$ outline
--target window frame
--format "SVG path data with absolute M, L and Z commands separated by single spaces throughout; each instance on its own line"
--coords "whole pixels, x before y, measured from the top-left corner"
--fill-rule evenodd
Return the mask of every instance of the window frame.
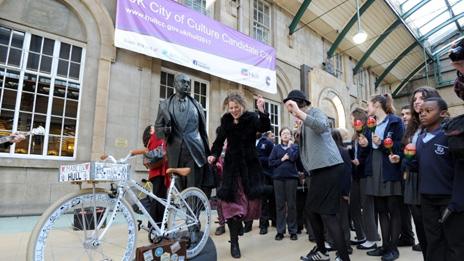
M 250 9 L 251 15 L 250 13 L 251 21 L 250 26 L 251 26 L 250 30 L 251 30 L 250 36 L 254 39 L 268 45 L 272 45 L 272 38 L 273 40 L 272 33 L 272 5 L 268 2 L 264 0 L 252 0 L 250 4 Z M 263 7 L 267 6 L 269 10 L 268 18 L 269 16 L 269 26 L 267 26 L 263 23 L 262 23 L 255 19 L 254 12 L 255 14 L 255 3 L 256 1 L 258 5 L 262 3 Z M 258 39 L 256 34 L 255 33 L 255 23 L 262 29 L 268 30 L 268 37 L 267 41 L 263 41 L 262 39 Z M 259 12 L 260 12 L 258 8 L 257 10 Z M 264 9 L 263 11 L 263 16 L 264 14 Z
M 206 16 L 210 16 L 210 12 L 207 7 L 207 1 L 205 0 L 200 0 L 201 2 L 202 7 L 199 9 L 195 8 L 194 0 L 178 0 L 178 2 L 187 7 L 202 14 Z M 203 2 L 204 4 L 204 9 L 203 6 Z M 189 2 L 191 3 L 188 3 Z
M 37 77 L 37 82 L 42 77 L 49 78 L 50 82 L 47 106 L 47 111 L 45 115 L 45 132 L 43 140 L 42 154 L 20 154 L 15 152 L 16 148 L 16 144 L 11 145 L 8 152 L 0 152 L 0 158 L 34 159 L 68 161 L 76 160 L 77 156 L 79 140 L 79 123 L 81 107 L 85 66 L 86 56 L 86 46 L 84 43 L 45 32 L 22 26 L 2 21 L 1 26 L 10 30 L 24 33 L 24 37 L 20 65 L 16 67 L 5 64 L 0 65 L 5 71 L 10 70 L 19 71 L 18 87 L 16 97 L 12 128 L 12 133 L 18 132 L 18 126 L 21 102 L 24 92 L 24 79 L 26 74 L 31 74 Z M 55 81 L 58 80 L 65 81 L 67 84 L 72 83 L 79 85 L 79 96 L 77 99 L 77 109 L 75 118 L 65 116 L 66 103 L 63 103 L 63 111 L 61 116 L 59 116 L 62 120 L 59 138 L 64 140 L 64 138 L 73 136 L 64 136 L 64 122 L 66 117 L 76 121 L 74 140 L 73 156 L 58 156 L 48 155 L 49 141 L 50 131 L 50 127 L 54 95 Z M 27 69 L 32 35 L 35 35 L 42 38 L 42 44 L 46 37 L 54 41 L 50 73 L 45 73 L 40 70 L 40 66 L 37 67 L 37 71 Z M 70 56 L 68 60 L 68 69 L 66 78 L 58 75 L 58 65 L 60 58 L 60 49 L 62 43 L 70 45 Z M 69 76 L 71 63 L 71 50 L 73 46 L 81 48 L 81 59 L 79 63 L 79 79 L 75 80 Z M 34 102 L 33 106 L 36 106 L 37 90 L 34 96 Z M 59 143 L 60 152 L 64 142 Z M 39 59 L 42 59 L 42 55 L 43 50 L 41 50 Z M 36 112 L 34 110 L 31 115 L 36 116 Z M 28 150 L 30 146 L 31 139 L 29 139 Z M 31 119 L 31 125 L 33 125 L 32 117 Z M 66 96 L 65 100 L 69 99 Z

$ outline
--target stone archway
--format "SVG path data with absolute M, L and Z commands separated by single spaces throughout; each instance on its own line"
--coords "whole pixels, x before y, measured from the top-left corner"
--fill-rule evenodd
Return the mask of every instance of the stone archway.
M 343 103 L 336 91 L 330 88 L 326 88 L 320 93 L 318 101 L 317 106 L 321 109 L 326 113 L 328 117 L 335 119 L 335 126 L 338 128 L 345 128 L 346 130 L 347 125 L 346 118 L 346 114 Z

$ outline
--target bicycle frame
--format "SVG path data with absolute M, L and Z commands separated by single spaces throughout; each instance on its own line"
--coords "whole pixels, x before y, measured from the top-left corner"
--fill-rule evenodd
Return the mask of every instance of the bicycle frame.
M 187 203 L 184 198 L 180 197 L 180 193 L 175 185 L 176 175 L 171 175 L 171 182 L 167 192 L 167 199 L 163 199 L 156 196 L 152 192 L 148 191 L 131 178 L 132 176 L 130 172 L 127 180 L 119 181 L 117 185 L 117 198 L 114 209 L 105 228 L 97 237 L 97 242 L 101 240 L 113 223 L 117 211 L 126 193 L 131 201 L 135 203 L 142 212 L 144 217 L 146 217 L 154 230 L 156 235 L 163 237 L 167 236 L 182 229 L 197 225 L 199 223 L 198 218 Z M 133 188 L 155 200 L 165 207 L 161 227 L 156 223 L 137 197 L 132 188 Z M 171 209 L 174 209 L 178 213 L 185 216 L 190 219 L 196 221 L 186 225 L 181 225 L 167 230 L 166 225 L 168 221 L 169 215 Z M 98 224 L 94 224 L 96 228 L 92 234 L 92 239 L 94 237 L 106 220 L 109 211 L 106 211 Z M 188 213 L 178 208 L 178 206 L 171 204 L 173 196 L 183 201 L 183 205 L 186 206 Z M 119 161 L 119 163 L 124 163 L 133 156 L 129 155 Z M 108 159 L 116 163 L 117 161 L 110 155 Z M 97 221 L 96 217 L 94 217 L 94 222 L 96 223 Z M 95 193 L 95 183 L 93 192 Z

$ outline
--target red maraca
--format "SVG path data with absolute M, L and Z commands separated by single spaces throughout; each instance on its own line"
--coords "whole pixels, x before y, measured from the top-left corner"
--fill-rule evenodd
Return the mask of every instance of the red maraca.
M 355 131 L 359 134 L 360 133 L 362 133 L 364 126 L 363 122 L 360 120 L 356 120 L 354 123 L 354 127 Z
M 392 154 L 393 140 L 390 138 L 386 138 L 383 142 L 385 149 L 386 147 L 389 151 L 391 155 Z
M 409 145 L 408 143 L 404 149 L 404 154 L 406 158 L 410 160 L 411 159 L 415 156 L 416 152 L 416 148 L 415 144 L 411 143 L 409 143 Z
M 370 116 L 367 121 L 367 127 L 372 131 L 370 132 L 375 132 L 376 127 L 377 123 L 376 125 L 376 119 L 374 117 Z

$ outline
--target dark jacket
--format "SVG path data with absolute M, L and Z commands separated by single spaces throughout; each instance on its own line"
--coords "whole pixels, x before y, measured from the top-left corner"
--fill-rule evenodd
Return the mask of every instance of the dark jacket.
M 343 164 L 344 168 L 343 174 L 342 172 L 340 176 L 341 188 L 341 195 L 344 196 L 349 196 L 350 194 L 351 186 L 352 170 L 352 166 L 351 159 L 349 154 L 348 149 L 347 149 L 343 147 L 338 147 L 338 148 L 344 162 Z
M 387 114 L 388 122 L 384 133 L 384 137 L 382 137 L 382 142 L 378 148 L 383 154 L 382 162 L 383 174 L 383 182 L 394 181 L 401 181 L 401 163 L 392 164 L 389 159 L 390 151 L 384 147 L 383 142 L 385 138 L 389 137 L 393 140 L 393 144 L 392 153 L 398 155 L 402 155 L 401 146 L 402 148 L 402 143 L 401 143 L 404 131 L 403 124 L 402 120 L 399 117 L 392 114 Z M 372 161 L 372 154 L 373 150 L 372 145 L 372 141 L 370 141 L 368 146 L 363 149 L 368 150 L 363 153 L 369 152 L 366 160 L 365 171 L 365 176 L 372 176 L 373 172 Z
M 228 146 L 224 156 L 223 179 L 222 187 L 218 190 L 217 194 L 220 199 L 230 202 L 236 201 L 238 186 L 238 181 L 241 180 L 244 192 L 250 199 L 259 198 L 263 191 L 261 176 L 262 169 L 255 146 L 256 140 L 256 132 L 264 132 L 269 130 L 271 126 L 270 123 L 269 114 L 265 113 L 256 113 L 247 111 L 242 114 L 236 125 L 231 114 L 227 113 L 222 116 L 219 131 L 212 147 L 212 155 L 217 158 L 220 156 L 224 142 L 227 138 Z
M 352 145 L 350 150 L 349 151 L 350 156 L 353 161 L 356 157 L 357 158 L 359 162 L 358 166 L 352 164 L 352 178 L 355 179 L 359 179 L 364 178 L 366 177 L 365 172 L 365 165 L 368 154 L 369 154 L 369 150 L 362 148 L 358 143 L 358 148 L 356 152 L 355 148 L 356 144 L 355 141 L 352 141 Z M 368 139 L 369 143 L 370 145 L 371 143 L 371 132 L 366 127 L 363 135 Z
M 422 133 L 419 137 L 416 144 L 417 152 L 414 160 L 405 160 L 410 170 L 418 172 L 421 178 L 419 186 L 420 193 L 429 196 L 449 196 L 451 199 L 448 207 L 454 211 L 464 211 L 464 194 L 462 190 L 464 183 L 463 175 L 455 176 L 455 172 L 456 160 L 450 152 L 448 144 L 448 138 L 440 127 L 431 133 L 436 136 L 424 144 L 423 140 L 427 133 Z
M 169 167 L 177 167 L 179 159 L 182 143 L 186 142 L 187 147 L 192 147 L 195 142 L 194 138 L 181 132 L 172 119 L 169 110 L 173 101 L 175 93 L 165 100 L 160 102 L 155 127 L 157 137 L 166 140 L 167 147 L 168 163 Z M 208 139 L 206 129 L 206 122 L 202 106 L 194 99 L 190 95 L 185 97 L 190 100 L 194 105 L 199 117 L 199 124 L 198 128 L 206 155 L 191 155 L 196 161 L 201 163 L 200 167 L 207 163 L 206 158 L 210 153 Z
M 298 178 L 298 174 L 297 167 L 296 163 L 299 157 L 299 148 L 297 144 L 292 144 L 288 149 L 284 149 L 280 143 L 279 145 L 275 145 L 269 157 L 269 166 L 273 168 L 272 174 L 272 178 L 277 179 Z M 288 153 L 289 159 L 281 162 L 281 158 Z
M 273 175 L 272 174 L 272 170 L 269 166 L 269 156 L 271 153 L 273 149 L 274 145 L 274 143 L 268 139 L 264 134 L 258 141 L 256 148 L 261 165 L 263 168 L 263 173 L 269 176 Z

